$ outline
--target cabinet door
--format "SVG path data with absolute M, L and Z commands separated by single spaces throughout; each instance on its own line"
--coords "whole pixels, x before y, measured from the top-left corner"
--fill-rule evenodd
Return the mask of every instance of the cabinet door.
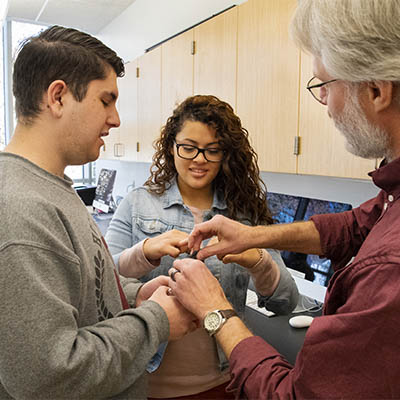
M 352 155 L 345 148 L 345 140 L 342 134 L 337 130 L 327 114 L 327 108 L 316 101 L 306 89 L 306 84 L 313 75 L 312 66 L 312 57 L 303 53 L 301 55 L 301 76 L 300 103 L 299 134 L 301 139 L 300 146 L 300 154 L 298 158 L 298 173 L 351 178 L 369 179 L 367 173 L 375 168 L 375 160 L 366 160 Z
M 168 117 L 172 115 L 174 108 L 184 100 L 193 94 L 193 56 L 192 54 L 193 28 L 162 44 L 162 76 L 161 80 L 162 84 L 162 124 L 165 124 Z
M 125 76 L 119 79 L 119 113 L 121 122 L 120 127 L 119 138 L 121 150 L 119 159 L 127 161 L 137 161 L 137 151 L 136 146 L 138 138 L 137 131 L 137 118 L 138 114 L 137 93 L 137 61 L 135 60 L 125 64 Z
M 288 26 L 297 3 L 297 0 L 252 0 L 239 5 L 238 16 L 238 68 L 237 91 L 237 113 L 241 118 L 244 126 L 248 129 L 252 143 L 259 157 L 259 165 L 261 170 L 266 171 L 292 173 L 296 173 L 296 157 L 293 153 L 294 141 L 297 135 L 299 74 L 300 53 L 289 37 Z
M 195 51 L 194 64 L 194 94 L 212 94 L 227 102 L 234 108 L 236 108 L 236 66 L 237 44 L 237 23 L 238 7 L 233 8 L 199 25 L 194 28 Z
M 104 144 L 100 150 L 99 159 L 108 160 L 115 160 L 119 159 L 117 150 L 121 148 L 120 143 L 120 127 L 116 128 L 109 129 L 109 135 L 103 138 Z M 118 97 L 116 107 L 119 112 L 119 103 L 120 99 Z
M 153 145 L 153 141 L 159 136 L 161 124 L 161 46 L 138 58 L 139 76 L 137 83 L 138 85 L 138 104 L 137 108 L 138 112 L 138 140 L 139 146 L 138 161 L 143 162 L 151 162 L 154 151 Z
M 120 142 L 119 141 L 119 128 L 114 128 L 109 131 L 109 135 L 105 137 L 102 138 L 104 142 L 104 144 L 100 150 L 99 159 L 108 160 L 114 160 L 118 158 L 116 156 L 115 158 L 114 150 L 115 144 Z

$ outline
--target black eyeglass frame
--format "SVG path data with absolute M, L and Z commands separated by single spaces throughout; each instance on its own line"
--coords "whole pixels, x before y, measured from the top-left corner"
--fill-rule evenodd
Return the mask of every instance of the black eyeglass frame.
M 330 83 L 332 83 L 339 80 L 340 79 L 333 79 L 328 81 L 322 82 L 318 84 L 311 85 L 309 84 L 313 81 L 311 80 L 317 79 L 314 75 L 307 83 L 306 89 L 310 92 L 314 99 L 318 101 L 319 103 L 324 104 L 322 100 L 317 97 L 313 92 L 312 89 L 320 88 Z
M 174 143 L 177 149 L 177 155 L 181 158 L 187 160 L 193 160 L 201 153 L 202 153 L 204 158 L 209 162 L 217 163 L 222 161 L 225 154 L 224 150 L 218 149 L 222 152 L 222 156 L 221 160 L 216 161 L 214 160 L 209 160 L 207 157 L 205 152 L 208 150 L 218 150 L 214 148 L 200 148 L 196 146 L 189 144 L 187 144 L 183 143 L 179 144 L 174 141 Z M 189 147 L 191 147 L 197 150 L 197 152 L 194 156 L 189 158 L 181 156 L 179 152 L 179 148 L 184 146 Z

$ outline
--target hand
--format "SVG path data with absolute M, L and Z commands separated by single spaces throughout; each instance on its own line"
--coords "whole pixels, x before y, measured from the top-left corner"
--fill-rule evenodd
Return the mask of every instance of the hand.
M 140 305 L 143 301 L 148 300 L 157 289 L 161 286 L 168 286 L 169 280 L 169 278 L 163 275 L 161 275 L 147 282 L 141 286 L 137 294 L 136 301 L 136 307 L 140 306 Z
M 263 254 L 263 250 L 256 248 L 245 250 L 244 252 L 237 254 L 228 254 L 221 259 L 224 264 L 236 263 L 248 269 L 250 269 L 256 265 L 261 259 Z M 218 243 L 218 238 L 214 236 L 210 240 L 207 245 L 208 246 Z M 268 252 L 268 256 L 271 257 Z
M 228 254 L 221 259 L 224 264 L 232 263 L 236 263 L 248 269 L 253 268 L 261 259 L 263 254 L 261 249 L 256 248 L 245 250 L 244 252 L 237 254 Z M 267 253 L 270 257 L 269 253 Z
M 169 288 L 165 286 L 161 286 L 155 291 L 149 299 L 158 303 L 164 310 L 168 318 L 170 331 L 169 340 L 176 340 L 193 331 L 199 327 L 199 323 L 196 317 L 191 313 L 185 309 L 175 296 L 171 296 L 167 293 Z M 170 278 L 164 277 L 168 280 Z
M 158 236 L 151 238 L 146 239 L 143 245 L 143 251 L 146 258 L 153 264 L 158 265 L 160 258 L 166 255 L 170 255 L 171 257 L 176 258 L 180 254 L 189 250 L 185 244 L 181 245 L 181 242 L 188 237 L 187 233 L 175 229 L 166 232 Z
M 220 260 L 226 255 L 239 253 L 251 247 L 250 239 L 252 238 L 251 231 L 253 228 L 232 220 L 220 215 L 216 215 L 211 220 L 195 225 L 187 241 L 183 241 L 179 244 L 183 246 L 187 244 L 188 248 L 195 251 L 199 250 L 197 258 L 202 260 L 213 255 L 217 255 Z M 205 247 L 200 250 L 201 243 L 204 240 L 213 236 L 217 236 L 219 242 Z
M 174 274 L 175 281 L 169 279 L 169 286 L 174 294 L 186 309 L 190 311 L 196 316 L 198 320 L 202 322 L 207 312 L 217 309 L 227 309 L 232 308 L 223 291 L 218 281 L 207 268 L 204 263 L 198 260 L 188 259 L 174 260 L 174 267 L 169 271 L 170 275 L 176 268 L 179 272 Z

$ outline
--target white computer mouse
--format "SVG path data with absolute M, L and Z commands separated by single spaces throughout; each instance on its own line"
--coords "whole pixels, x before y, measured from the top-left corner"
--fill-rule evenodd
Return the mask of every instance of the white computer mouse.
M 310 316 L 304 315 L 298 315 L 300 316 L 295 316 L 289 319 L 289 325 L 293 327 L 294 328 L 302 328 L 309 327 L 314 318 Z

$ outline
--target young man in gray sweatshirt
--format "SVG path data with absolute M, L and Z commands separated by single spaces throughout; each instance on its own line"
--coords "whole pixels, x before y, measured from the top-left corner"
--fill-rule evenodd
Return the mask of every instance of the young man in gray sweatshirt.
M 72 187 L 72 181 L 63 173 L 66 166 L 83 164 L 97 159 L 105 136 L 120 123 L 116 105 L 118 93 L 116 78 L 123 76 L 124 67 L 121 59 L 101 42 L 85 33 L 56 26 L 25 42 L 14 64 L 13 86 L 18 122 L 10 143 L 0 157 L 0 398 L 50 399 L 101 398 L 146 399 L 146 366 L 161 342 L 177 339 L 195 327 L 195 318 L 181 307 L 174 297 L 167 295 L 167 277 L 161 277 L 142 285 L 134 279 L 124 279 L 115 273 L 114 264 L 99 230 Z

